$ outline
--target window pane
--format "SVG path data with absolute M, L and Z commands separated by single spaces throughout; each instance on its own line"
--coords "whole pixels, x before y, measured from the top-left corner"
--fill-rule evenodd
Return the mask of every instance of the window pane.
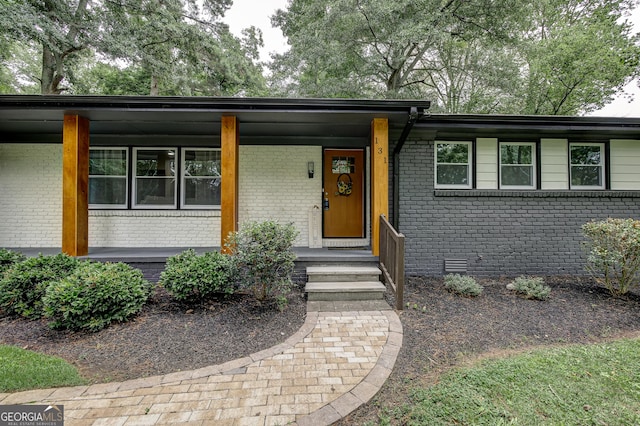
M 601 166 L 571 166 L 571 184 L 574 186 L 602 186 L 601 171 Z
M 136 176 L 174 176 L 175 170 L 175 150 L 170 149 L 166 150 L 136 150 Z
M 469 144 L 442 144 L 438 143 L 437 146 L 437 163 L 460 163 L 467 164 L 469 161 Z
M 126 178 L 112 177 L 89 177 L 89 204 L 102 205 L 126 205 Z
M 174 183 L 174 179 L 166 178 L 138 178 L 136 181 L 136 204 L 143 205 L 168 205 L 173 206 L 175 193 Z
M 601 146 L 571 146 L 571 164 L 596 165 L 601 165 Z
M 348 174 L 355 173 L 355 157 L 332 157 L 332 174 L 342 174 L 346 173 Z
M 89 155 L 89 175 L 96 175 L 125 176 L 127 167 L 126 160 L 126 150 L 98 149 L 91 149 Z
M 530 166 L 501 166 L 501 185 L 506 186 L 533 186 L 533 168 Z
M 501 144 L 501 164 L 523 164 L 528 165 L 533 164 L 532 145 L 515 145 Z
M 220 205 L 220 179 L 218 178 L 211 179 L 199 178 L 187 178 L 183 189 L 185 192 L 185 197 L 184 202 L 185 206 L 201 206 L 203 205 L 216 206 Z
M 437 165 L 437 185 L 468 185 L 468 165 Z
M 211 177 L 221 176 L 220 157 L 220 151 L 198 150 L 188 151 L 190 150 L 185 150 L 185 176 L 213 176 Z

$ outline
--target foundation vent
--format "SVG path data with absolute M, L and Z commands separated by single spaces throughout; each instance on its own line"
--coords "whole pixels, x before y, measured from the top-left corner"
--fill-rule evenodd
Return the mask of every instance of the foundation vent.
M 446 273 L 467 273 L 467 259 L 444 259 L 444 269 Z

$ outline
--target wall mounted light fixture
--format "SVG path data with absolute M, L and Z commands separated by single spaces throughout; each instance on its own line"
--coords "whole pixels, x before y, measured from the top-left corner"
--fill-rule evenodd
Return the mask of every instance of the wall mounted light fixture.
M 314 177 L 314 172 L 315 166 L 313 161 L 309 161 L 307 165 L 308 165 L 308 176 L 310 179 Z

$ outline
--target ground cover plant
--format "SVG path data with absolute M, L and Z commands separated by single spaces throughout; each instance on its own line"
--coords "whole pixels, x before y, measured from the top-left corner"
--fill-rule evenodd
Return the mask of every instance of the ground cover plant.
M 478 296 L 483 292 L 483 288 L 473 277 L 459 274 L 449 274 L 444 277 L 444 284 L 446 289 L 451 292 L 462 296 L 473 297 Z
M 79 373 L 77 369 L 59 357 L 53 357 L 11 346 L 0 345 L 0 392 L 11 392 L 20 390 L 66 386 L 85 385 L 86 381 Z
M 437 384 L 431 387 L 415 389 L 411 395 L 411 404 L 405 406 L 403 416 L 407 424 L 435 425 L 440 424 L 511 424 L 515 425 L 600 424 L 614 424 L 627 425 L 640 424 L 640 338 L 601 344 L 571 346 L 535 351 L 502 359 L 484 361 L 470 368 L 458 369 L 442 376 Z
M 551 288 L 544 284 L 544 278 L 538 277 L 519 276 L 513 281 L 507 285 L 507 289 L 514 291 L 519 294 L 528 299 L 543 300 L 548 299 L 551 292 Z
M 9 250 L 2 248 L 0 251 L 0 280 L 6 270 L 7 270 L 15 264 L 26 260 L 26 257 L 21 253 Z

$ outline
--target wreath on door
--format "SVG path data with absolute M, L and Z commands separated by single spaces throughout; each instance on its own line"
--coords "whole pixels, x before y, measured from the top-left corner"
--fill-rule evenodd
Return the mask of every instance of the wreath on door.
M 352 180 L 349 174 L 343 173 L 338 176 L 337 181 L 338 195 L 347 196 L 351 195 L 352 191 Z M 346 179 L 342 178 L 346 176 Z

